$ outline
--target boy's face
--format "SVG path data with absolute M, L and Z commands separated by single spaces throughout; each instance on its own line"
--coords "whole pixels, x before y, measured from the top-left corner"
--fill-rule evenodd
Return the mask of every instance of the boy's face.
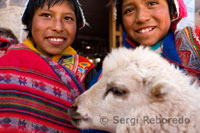
M 171 24 L 169 10 L 168 5 L 166 0 L 123 0 L 122 7 L 122 19 L 125 30 L 127 32 L 128 36 L 132 41 L 136 42 L 141 45 L 150 46 L 155 44 L 160 40 L 167 34 Z
M 76 17 L 74 12 L 72 8 L 68 3 L 66 0 L 62 3 L 58 3 L 48 9 L 48 7 L 47 3 L 45 3 L 43 8 L 41 9 L 42 8 L 37 9 L 33 17 L 32 28 L 32 36 L 33 40 L 36 44 L 36 48 L 42 53 L 47 56 L 51 57 L 53 55 L 57 55 L 63 52 L 64 49 L 72 44 L 75 38 L 76 30 Z

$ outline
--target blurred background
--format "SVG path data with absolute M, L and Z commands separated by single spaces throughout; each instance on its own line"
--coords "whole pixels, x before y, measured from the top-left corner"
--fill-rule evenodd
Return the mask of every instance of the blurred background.
M 89 25 L 80 30 L 76 43 L 73 46 L 78 52 L 81 55 L 91 60 L 96 66 L 97 71 L 101 66 L 102 61 L 107 54 L 113 48 L 120 46 L 122 39 L 122 31 L 119 25 L 115 23 L 114 8 L 114 4 L 109 4 L 109 0 L 78 0 L 81 4 L 87 21 Z M 21 17 L 27 0 L 0 0 L 0 27 L 10 28 L 17 37 L 20 42 L 22 42 L 23 35 L 22 32 Z M 178 28 L 184 27 L 188 25 L 200 25 L 200 0 L 184 0 L 187 6 L 188 13 L 188 17 L 183 20 L 179 25 Z

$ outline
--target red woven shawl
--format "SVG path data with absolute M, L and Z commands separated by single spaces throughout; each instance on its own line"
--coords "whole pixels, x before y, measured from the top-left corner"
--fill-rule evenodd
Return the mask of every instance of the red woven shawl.
M 5 56 L 0 58 L 0 131 L 11 132 L 49 132 L 49 133 L 62 131 L 67 132 L 80 132 L 70 122 L 70 118 L 67 114 L 67 111 L 74 99 L 84 91 L 69 70 L 65 69 L 60 65 L 47 57 L 34 52 L 27 47 L 23 44 L 19 44 L 9 49 Z

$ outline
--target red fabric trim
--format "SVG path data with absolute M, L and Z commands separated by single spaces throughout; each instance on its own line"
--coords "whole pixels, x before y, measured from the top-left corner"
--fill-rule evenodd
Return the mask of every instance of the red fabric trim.
M 164 52 L 162 48 L 162 46 L 160 46 L 162 52 L 164 56 L 165 58 L 166 56 L 166 59 L 172 63 L 184 68 L 185 69 L 190 72 L 194 73 L 198 75 L 200 75 L 200 72 L 196 70 L 182 65 L 168 58 Z M 162 44 L 161 42 L 160 45 Z
M 77 67 L 76 70 L 76 74 L 75 72 L 76 77 L 80 83 L 81 82 L 83 84 L 85 80 L 85 78 L 90 70 L 94 68 L 96 66 L 92 63 L 86 58 L 82 56 L 78 55 L 75 56 L 78 56 L 78 66 L 74 66 L 72 67 Z M 86 73 L 81 73 L 79 70 L 79 68 L 82 68 L 83 70 L 87 70 Z M 81 63 L 86 63 L 90 65 L 87 66 L 82 66 Z M 83 79 L 79 79 L 82 77 L 83 75 Z M 84 86 L 83 88 L 86 90 Z
M 5 42 L 11 45 L 11 42 L 8 40 L 0 36 L 0 42 Z
M 200 39 L 200 27 L 196 26 L 195 29 L 195 33 L 192 33 L 197 35 L 195 36 L 199 37 L 199 40 L 196 39 L 198 38 L 194 38 L 195 43 L 199 50 L 200 48 L 200 41 L 199 43 Z M 200 56 L 200 53 L 199 54 Z
M 90 62 L 87 58 L 84 57 L 79 55 L 79 63 L 81 62 L 86 62 L 90 64 L 90 66 L 85 66 L 84 68 L 87 69 L 88 69 L 85 74 L 85 76 L 86 78 L 86 76 L 90 70 L 94 68 L 96 66 L 94 64 Z M 80 63 L 79 66 L 79 67 L 83 68 L 84 67 L 80 66 Z M 84 80 L 83 81 L 84 83 Z M 84 79 L 85 79 L 85 78 L 84 78 Z
M 127 37 L 125 39 L 132 47 L 133 45 L 133 49 L 134 48 L 138 47 Z

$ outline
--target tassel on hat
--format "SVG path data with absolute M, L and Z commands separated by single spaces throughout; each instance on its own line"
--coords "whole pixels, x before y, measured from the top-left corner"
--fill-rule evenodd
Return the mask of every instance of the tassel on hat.
M 187 9 L 186 5 L 185 5 L 183 0 L 177 0 L 178 1 L 179 9 L 179 17 L 182 18 L 187 17 Z M 176 1 L 176 0 L 175 0 L 175 1 Z
M 81 7 L 81 5 L 79 1 L 80 0 L 76 0 L 78 4 L 78 5 L 81 15 L 83 22 L 82 20 L 82 25 L 79 27 L 82 28 L 86 25 L 89 26 L 89 25 L 86 21 L 83 11 Z
M 177 15 L 176 18 L 174 18 L 172 19 L 171 30 L 174 31 L 176 30 L 177 25 L 180 21 L 182 18 L 187 17 L 187 9 L 186 5 L 185 5 L 183 0 L 174 0 L 174 2 L 176 10 Z

